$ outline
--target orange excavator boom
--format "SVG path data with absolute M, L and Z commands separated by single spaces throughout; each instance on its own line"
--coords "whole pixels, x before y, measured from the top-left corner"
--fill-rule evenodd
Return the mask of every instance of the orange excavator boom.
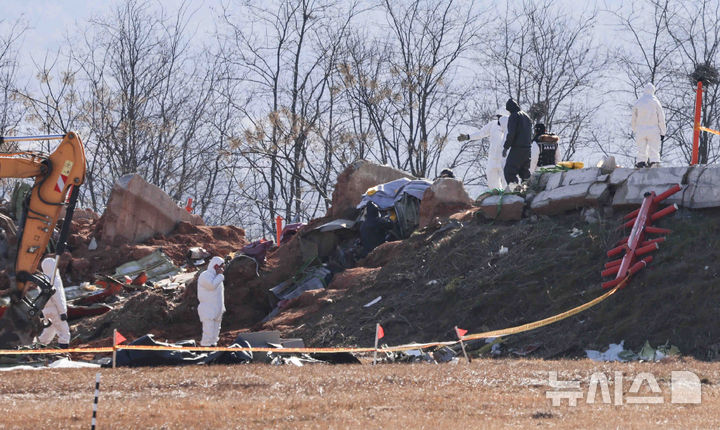
M 46 140 L 56 139 L 61 141 L 55 151 L 49 155 L 36 152 L 21 152 L 9 154 L 0 154 L 0 178 L 34 178 L 35 181 L 26 204 L 26 208 L 18 239 L 18 247 L 15 268 L 15 289 L 11 295 L 12 301 L 11 306 L 0 321 L 0 345 L 25 342 L 27 337 L 7 332 L 22 331 L 26 328 L 24 322 L 12 322 L 12 319 L 21 320 L 24 314 L 33 317 L 39 314 L 54 291 L 45 276 L 35 272 L 53 233 L 62 209 L 66 206 L 66 213 L 55 255 L 60 255 L 64 250 L 75 204 L 79 194 L 79 188 L 85 180 L 86 166 L 84 147 L 79 137 L 73 131 L 62 135 L 51 136 L 9 137 L 0 137 L 0 143 L 5 141 Z M 32 301 L 26 295 L 32 284 L 40 286 L 40 295 Z

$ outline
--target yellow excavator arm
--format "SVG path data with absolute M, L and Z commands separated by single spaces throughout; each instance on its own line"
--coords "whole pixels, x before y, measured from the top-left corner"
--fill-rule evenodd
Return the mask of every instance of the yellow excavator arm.
M 24 218 L 18 238 L 18 247 L 15 268 L 15 288 L 11 297 L 12 302 L 0 321 L 0 347 L 17 346 L 27 342 L 31 335 L 32 319 L 40 313 L 54 291 L 44 275 L 35 273 L 53 233 L 63 206 L 67 208 L 57 247 L 57 256 L 63 252 L 80 186 L 84 182 L 86 169 L 84 147 L 79 137 L 73 131 L 59 136 L 46 136 L 23 138 L 0 138 L 0 142 L 4 141 L 61 139 L 61 142 L 52 154 L 46 155 L 35 152 L 24 152 L 9 154 L 0 154 L 0 178 L 36 178 L 27 202 Z M 34 283 L 40 287 L 40 294 L 34 301 L 27 298 L 26 293 Z

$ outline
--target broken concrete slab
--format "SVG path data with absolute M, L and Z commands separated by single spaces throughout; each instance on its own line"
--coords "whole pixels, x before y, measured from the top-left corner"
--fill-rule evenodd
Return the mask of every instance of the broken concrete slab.
M 720 168 L 717 166 L 695 166 L 689 168 L 687 176 L 688 185 L 684 192 L 682 202 L 682 206 L 695 209 L 720 207 L 720 187 L 717 186 L 720 184 Z
M 565 172 L 557 172 L 553 173 L 545 174 L 548 176 L 548 180 L 546 185 L 545 190 L 549 191 L 554 189 L 560 187 L 563 180 L 563 173 Z
M 419 228 L 425 227 L 436 217 L 447 217 L 462 210 L 472 207 L 472 202 L 461 181 L 453 178 L 439 178 L 426 190 L 421 201 L 419 211 L 420 216 L 419 223 Z
M 494 195 L 483 199 L 480 205 L 480 209 L 485 216 L 490 219 L 495 219 L 504 221 L 513 220 L 521 220 L 523 211 L 525 205 L 525 201 L 522 197 L 515 195 Z
M 609 184 L 602 182 L 596 182 L 590 186 L 586 198 L 586 204 L 592 206 L 599 206 L 604 205 L 608 203 L 610 199 L 610 193 Z
M 617 186 L 626 181 L 628 178 L 636 169 L 628 168 L 617 168 L 610 174 L 609 183 L 613 186 Z
M 136 174 L 129 174 L 120 178 L 113 187 L 106 209 L 98 223 L 95 236 L 101 244 L 138 243 L 146 240 L 159 233 L 164 235 L 173 231 L 179 222 L 183 221 L 195 225 L 205 225 L 198 215 L 191 214 L 177 205 L 175 201 L 160 188 L 147 182 L 140 176 Z
M 654 191 L 658 194 L 662 193 L 676 184 L 682 184 L 689 167 L 669 167 L 667 168 L 655 168 L 635 169 L 617 189 L 614 196 L 612 204 L 614 208 L 626 208 L 640 205 L 646 192 Z M 684 191 L 671 196 L 663 202 L 667 204 L 675 204 L 682 205 Z M 623 169 L 617 169 L 613 174 L 618 171 Z M 683 189 L 687 188 L 686 184 Z
M 359 160 L 347 167 L 337 178 L 337 183 L 332 195 L 332 203 L 327 215 L 333 218 L 354 218 L 357 212 L 356 207 L 360 202 L 363 195 L 370 187 L 402 178 L 414 179 L 411 175 L 407 173 L 389 166 L 375 164 L 365 160 Z
M 587 204 L 586 197 L 591 184 L 586 183 L 564 186 L 537 194 L 531 205 L 531 209 L 538 214 L 547 215 L 553 215 L 583 207 Z
M 149 281 L 156 282 L 160 280 L 168 278 L 179 273 L 180 269 L 172 263 L 172 262 L 161 250 L 157 250 L 152 253 L 135 261 L 131 261 L 117 267 L 113 277 L 117 279 L 122 279 L 127 276 L 133 279 L 141 273 L 145 272 Z
M 600 174 L 600 168 L 585 168 L 583 169 L 576 169 L 570 170 L 564 173 L 561 185 L 564 186 L 579 184 L 590 183 L 596 182 L 597 178 Z

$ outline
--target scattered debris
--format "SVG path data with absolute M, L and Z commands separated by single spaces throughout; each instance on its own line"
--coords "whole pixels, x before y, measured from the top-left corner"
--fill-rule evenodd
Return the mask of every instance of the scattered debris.
M 610 344 L 608 350 L 601 352 L 593 350 L 586 350 L 587 358 L 596 361 L 622 361 L 620 362 L 641 360 L 646 361 L 659 361 L 670 356 L 679 356 L 680 352 L 679 348 L 666 342 L 667 343 L 657 348 L 653 348 L 647 340 L 637 354 L 631 350 L 624 349 L 624 340 L 618 344 Z
M 146 273 L 147 281 L 155 282 L 169 277 L 179 273 L 180 270 L 162 251 L 158 250 L 151 254 L 138 260 L 126 263 L 116 268 L 113 278 L 121 278 L 127 276 L 134 279 L 142 273 Z
M 306 225 L 305 223 L 299 222 L 285 225 L 282 230 L 280 238 L 280 244 L 287 243 L 302 227 Z
M 206 260 L 212 255 L 208 251 L 201 247 L 192 247 L 188 249 L 188 259 L 193 266 L 198 266 L 205 264 Z
M 287 280 L 270 289 L 271 292 L 276 296 L 278 300 L 288 300 L 299 296 L 304 292 L 319 289 L 324 289 L 329 283 L 332 278 L 332 272 L 324 266 L 317 266 L 306 269 L 298 276 Z
M 370 307 L 379 302 L 382 300 L 382 296 L 379 296 L 362 306 L 365 307 Z
M 244 351 L 233 352 L 221 351 L 209 353 L 201 353 L 192 351 L 174 350 L 130 350 L 122 349 L 117 352 L 116 365 L 120 367 L 124 366 L 131 367 L 154 366 L 172 366 L 196 364 L 239 364 L 252 362 L 253 353 Z M 183 347 L 196 347 L 195 341 L 191 340 L 172 343 L 157 342 L 152 334 L 148 334 L 133 341 L 128 345 Z M 246 348 L 250 346 L 247 342 L 237 340 L 228 348 Z
M 66 369 L 89 368 L 97 368 L 102 367 L 98 364 L 84 361 L 73 361 L 66 357 L 62 357 L 46 365 L 42 362 L 36 362 L 32 364 L 28 364 L 8 366 L 0 366 L 0 371 L 30 370 L 57 369 Z
M 570 231 L 570 237 L 572 238 L 576 238 L 582 235 L 583 233 L 583 231 L 577 228 L 573 227 Z
M 240 254 L 251 258 L 255 260 L 258 265 L 264 265 L 266 261 L 266 255 L 269 249 L 274 246 L 274 242 L 270 240 L 260 239 L 242 247 L 240 250 Z
M 586 350 L 587 358 L 588 358 L 594 361 L 627 361 L 620 357 L 620 355 L 624 350 L 624 340 L 617 344 L 610 344 L 608 348 L 605 352 L 602 352 L 594 350 Z

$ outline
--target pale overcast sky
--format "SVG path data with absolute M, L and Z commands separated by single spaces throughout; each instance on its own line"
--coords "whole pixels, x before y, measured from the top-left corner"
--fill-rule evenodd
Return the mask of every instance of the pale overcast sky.
M 122 0 L 0 0 L 2 15 L 0 19 L 0 34 L 5 26 L 13 24 L 19 19 L 30 28 L 23 35 L 21 46 L 23 52 L 20 56 L 21 70 L 26 70 L 24 83 L 32 85 L 35 71 L 32 60 L 41 64 L 46 53 L 58 51 L 62 53 L 68 33 L 82 34 L 86 22 L 93 17 L 110 15 L 112 8 Z M 191 28 L 201 40 L 213 32 L 218 12 L 229 0 L 186 0 L 193 15 Z M 581 14 L 591 8 L 593 4 L 601 10 L 622 7 L 630 7 L 632 1 L 614 0 L 598 0 L 588 3 L 575 0 L 557 0 L 567 4 L 567 11 L 571 14 Z M 600 12 L 599 25 L 595 28 L 596 36 L 602 44 L 615 44 L 617 34 L 613 32 L 612 17 L 608 14 Z M 608 112 L 602 112 L 609 117 L 618 117 L 617 108 L 621 110 L 620 121 L 624 124 L 626 105 L 633 101 L 624 97 L 606 104 Z M 171 13 L 178 9 L 183 2 L 182 0 L 158 0 L 150 3 L 154 7 L 163 7 Z M 503 0 L 482 0 L 501 8 L 505 8 Z M 273 0 L 262 0 L 270 4 Z M 512 2 L 521 0 L 506 0 Z
M 35 58 L 41 57 L 46 50 L 62 49 L 66 34 L 75 30 L 82 31 L 83 23 L 95 16 L 107 15 L 118 2 L 114 0 L 10 0 L 0 0 L 2 7 L 2 16 L 0 20 L 5 20 L 5 24 L 11 23 L 19 19 L 29 27 L 23 38 L 23 50 L 37 51 Z M 194 0 L 187 2 L 194 12 L 193 21 L 203 31 L 212 31 L 213 11 L 222 3 L 219 1 L 207 0 Z M 175 10 L 184 2 L 180 0 L 163 0 L 156 3 L 171 11 Z

